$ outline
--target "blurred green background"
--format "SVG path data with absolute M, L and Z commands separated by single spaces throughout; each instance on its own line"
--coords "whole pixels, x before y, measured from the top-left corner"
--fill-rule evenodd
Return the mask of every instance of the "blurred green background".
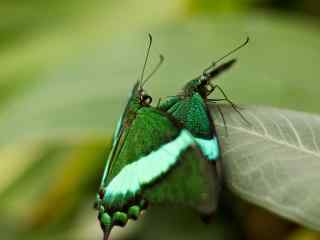
M 0 161 L 0 239 L 100 239 L 101 234 L 92 205 L 102 172 L 110 138 L 116 121 L 123 109 L 128 94 L 140 71 L 144 56 L 148 31 L 153 34 L 154 42 L 150 68 L 157 63 L 160 52 L 166 57 L 165 64 L 147 87 L 154 99 L 175 94 L 186 81 L 197 75 L 210 63 L 240 43 L 249 35 L 252 40 L 250 45 L 236 54 L 239 60 L 237 66 L 218 81 L 235 102 L 243 104 L 261 104 L 319 113 L 318 98 L 320 87 L 320 2 L 315 0 L 167 0 L 157 1 L 139 0 L 45 1 L 31 0 L 27 1 L 1 0 L 0 5 Z M 320 235 L 296 225 L 246 203 L 226 191 L 223 203 L 213 223 L 205 226 L 192 210 L 168 206 L 164 208 L 156 207 L 150 209 L 138 222 L 132 222 L 124 229 L 115 229 L 111 239 L 195 239 L 257 239 L 320 240 Z

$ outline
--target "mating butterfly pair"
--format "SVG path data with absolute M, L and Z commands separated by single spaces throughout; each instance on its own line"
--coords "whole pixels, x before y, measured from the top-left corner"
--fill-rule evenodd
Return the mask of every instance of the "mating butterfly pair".
M 213 120 L 208 108 L 208 102 L 224 100 L 230 102 L 236 111 L 235 105 L 228 99 L 220 87 L 211 83 L 211 80 L 229 68 L 235 63 L 235 59 L 219 65 L 216 64 L 234 52 L 246 45 L 249 39 L 223 57 L 209 66 L 201 75 L 190 81 L 185 85 L 181 94 L 166 99 L 155 106 L 151 106 L 152 98 L 144 91 L 144 85 L 157 70 L 163 61 L 164 57 L 160 56 L 160 62 L 150 75 L 144 78 L 144 73 L 148 59 L 152 42 L 152 38 L 149 33 L 149 42 L 147 52 L 140 79 L 134 85 L 125 110 L 118 123 L 113 137 L 112 148 L 109 154 L 95 205 L 98 211 L 98 217 L 104 236 L 107 240 L 113 226 L 124 226 L 129 219 L 137 219 L 142 211 L 147 207 L 148 203 L 155 204 L 180 204 L 198 209 L 202 214 L 209 215 L 216 211 L 222 179 L 222 174 L 219 143 Z M 220 90 L 225 97 L 221 99 L 208 99 L 208 96 L 216 89 Z

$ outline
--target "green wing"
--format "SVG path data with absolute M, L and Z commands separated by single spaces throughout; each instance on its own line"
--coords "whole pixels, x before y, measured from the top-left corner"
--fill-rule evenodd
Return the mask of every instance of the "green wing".
M 122 145 L 118 155 L 111 167 L 108 175 L 106 179 L 105 185 L 107 185 L 121 170 L 125 166 L 136 161 L 142 157 L 147 155 L 153 151 L 154 151 L 164 144 L 174 139 L 178 136 L 179 132 L 178 128 L 174 124 L 166 115 L 150 107 L 143 107 L 136 112 L 136 117 L 132 123 L 132 125 L 127 128 L 123 134 L 125 135 L 125 140 Z
M 159 105 L 159 109 L 166 112 L 176 119 L 175 120 L 181 123 L 183 127 L 189 130 L 193 135 L 197 143 L 202 150 L 203 153 L 209 161 L 217 161 L 220 157 L 220 149 L 213 121 L 209 112 L 206 104 L 202 97 L 198 93 L 194 93 L 190 96 L 180 97 L 178 96 L 169 98 L 165 101 Z
M 105 195 L 103 201 L 106 208 L 121 210 L 131 204 L 138 204 L 143 198 L 153 203 L 173 203 L 182 204 L 199 208 L 205 206 L 202 211 L 211 212 L 215 209 L 216 205 L 215 183 L 217 182 L 214 168 L 208 163 L 199 150 L 193 137 L 187 130 L 180 130 L 167 115 L 153 108 L 148 108 L 144 107 L 138 111 L 135 119 L 130 127 L 126 131 L 126 137 L 121 149 L 116 159 L 114 159 L 105 183 Z
M 206 104 L 203 99 L 198 93 L 194 93 L 192 96 L 180 98 L 181 97 L 173 97 L 169 98 L 160 104 L 159 109 L 165 111 L 173 116 L 179 122 L 183 123 L 184 127 L 188 129 L 196 137 L 210 139 L 216 134 L 212 121 L 211 116 L 208 111 Z
M 167 204 L 189 206 L 194 208 L 205 214 L 210 214 L 214 212 L 217 207 L 220 189 L 220 184 L 217 171 L 214 165 L 210 164 L 198 148 L 193 145 L 189 147 L 186 151 L 182 153 L 176 166 L 170 171 L 160 180 L 145 190 L 144 197 L 152 204 Z
M 105 195 L 103 200 L 104 204 L 108 208 L 122 209 L 126 205 L 134 200 L 139 196 L 144 185 L 148 185 L 148 181 L 140 182 L 136 177 L 141 178 L 146 175 L 162 175 L 161 171 L 155 173 L 151 171 L 156 171 L 156 164 L 151 165 L 146 161 L 139 162 L 143 158 L 156 151 L 165 144 L 170 142 L 178 137 L 179 131 L 174 124 L 166 115 L 155 109 L 150 107 L 141 107 L 135 114 L 135 118 L 132 122 L 131 125 L 126 127 L 119 139 L 118 149 L 116 150 L 117 154 L 113 154 L 114 159 L 109 167 L 107 176 L 106 176 L 102 185 L 104 189 Z M 155 177 L 148 179 L 151 183 Z M 163 163 L 166 163 L 166 158 L 163 158 Z M 138 162 L 139 163 L 139 168 L 135 169 Z

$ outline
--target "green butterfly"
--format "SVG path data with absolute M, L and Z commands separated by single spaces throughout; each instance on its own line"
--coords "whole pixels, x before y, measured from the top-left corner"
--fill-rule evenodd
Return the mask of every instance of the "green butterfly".
M 213 120 L 208 107 L 208 102 L 228 101 L 233 108 L 245 119 L 239 111 L 236 106 L 226 95 L 219 85 L 214 85 L 210 82 L 219 75 L 233 66 L 236 61 L 237 60 L 233 59 L 216 67 L 217 64 L 225 58 L 248 44 L 250 38 L 247 38 L 245 42 L 228 53 L 205 69 L 201 75 L 190 81 L 185 85 L 182 92 L 176 96 L 170 97 L 159 104 L 157 108 L 168 113 L 184 126 L 183 127 L 191 132 L 202 151 L 209 161 L 216 162 L 218 172 L 221 180 L 221 164 L 219 160 L 220 158 L 220 149 L 218 139 Z M 216 88 L 223 94 L 224 98 L 218 99 L 208 99 L 208 97 Z M 216 105 L 224 121 L 223 115 L 218 105 Z
M 102 179 L 96 202 L 100 224 L 104 233 L 104 239 L 107 239 L 113 226 L 124 226 L 129 219 L 137 219 L 141 211 L 146 208 L 147 204 L 168 204 L 189 206 L 197 209 L 204 214 L 210 214 L 216 211 L 218 195 L 218 175 L 215 167 L 210 163 L 200 147 L 199 143 L 187 129 L 169 113 L 151 106 L 152 98 L 144 91 L 143 87 L 158 67 L 143 81 L 144 72 L 150 50 L 152 39 L 149 34 L 150 40 L 140 80 L 134 85 L 125 110 L 117 125 L 113 139 L 112 147 Z M 158 66 L 162 64 L 162 57 Z

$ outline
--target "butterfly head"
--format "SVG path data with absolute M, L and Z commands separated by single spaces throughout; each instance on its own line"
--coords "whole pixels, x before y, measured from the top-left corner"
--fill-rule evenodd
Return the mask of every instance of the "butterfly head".
M 186 96 L 191 96 L 196 93 L 200 95 L 202 98 L 206 99 L 208 95 L 210 95 L 214 87 L 214 85 L 210 83 L 211 77 L 211 76 L 204 72 L 203 74 L 196 78 L 188 82 L 187 83 L 184 87 L 183 90 L 183 95 Z
M 139 86 L 138 90 L 136 94 L 136 95 L 139 100 L 139 104 L 142 106 L 150 106 L 152 102 L 152 97 L 147 93 L 146 92 L 143 88 L 142 86 Z
M 237 60 L 233 59 L 229 61 L 217 66 L 217 67 L 212 66 L 211 68 L 204 71 L 201 75 L 194 79 L 188 82 L 185 86 L 183 90 L 184 96 L 191 96 L 195 93 L 196 93 L 200 94 L 202 98 L 206 99 L 213 91 L 215 89 L 216 85 L 212 83 L 212 80 L 220 74 L 232 67 L 236 61 Z
M 138 81 L 134 86 L 131 92 L 127 105 L 125 112 L 123 115 L 122 119 L 126 122 L 127 122 L 128 127 L 130 125 L 130 121 L 129 121 L 131 113 L 135 113 L 133 115 L 141 108 L 144 107 L 148 107 L 151 105 L 152 101 L 152 97 L 146 92 L 141 84 L 142 83 Z

